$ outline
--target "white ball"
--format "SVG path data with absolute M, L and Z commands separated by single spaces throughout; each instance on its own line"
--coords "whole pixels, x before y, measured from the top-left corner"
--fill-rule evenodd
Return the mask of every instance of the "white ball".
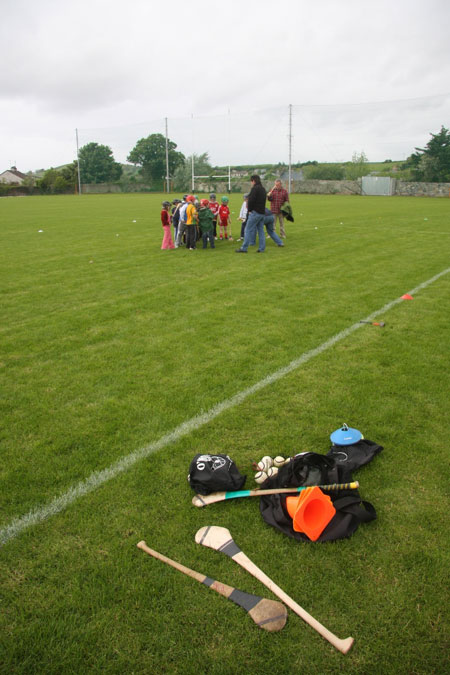
M 269 456 L 264 456 L 261 461 L 265 463 L 265 469 L 266 471 L 271 467 L 273 466 L 273 459 Z
M 257 466 L 258 470 L 266 472 L 273 464 L 273 460 L 269 456 L 265 456 L 258 462 Z
M 278 471 L 278 468 L 276 467 L 270 467 L 267 472 L 267 477 L 270 478 L 271 478 L 277 475 Z
M 273 463 L 275 467 L 280 467 L 284 465 L 285 461 L 285 459 L 281 456 L 277 456 L 276 458 L 275 456 Z
M 259 484 L 263 483 L 267 478 L 267 474 L 263 471 L 258 471 L 255 475 L 255 482 Z
M 285 461 L 284 463 L 285 465 L 289 463 L 291 459 L 289 456 Z

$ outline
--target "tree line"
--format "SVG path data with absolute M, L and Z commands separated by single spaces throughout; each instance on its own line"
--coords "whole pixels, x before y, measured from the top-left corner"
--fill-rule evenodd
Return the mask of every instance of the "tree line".
M 142 184 L 149 188 L 162 189 L 166 174 L 166 138 L 161 134 L 153 134 L 139 140 L 127 157 L 127 162 L 134 165 L 135 170 L 131 173 L 115 160 L 110 147 L 92 142 L 80 148 L 78 155 L 81 183 L 116 183 L 120 181 L 126 189 L 131 183 Z M 398 176 L 409 180 L 431 182 L 450 182 L 450 131 L 443 126 L 437 134 L 430 133 L 431 138 L 424 148 L 418 148 L 404 161 L 396 165 Z M 365 152 L 353 154 L 352 161 L 340 164 L 320 163 L 313 161 L 295 164 L 294 168 L 301 168 L 306 179 L 336 180 L 349 179 L 354 180 L 368 173 L 369 165 Z M 209 161 L 208 153 L 186 157 L 178 150 L 175 142 L 168 140 L 168 155 L 169 173 L 172 178 L 172 187 L 176 190 L 186 190 L 190 187 L 192 158 L 194 161 L 196 174 L 209 176 L 218 171 L 217 167 L 212 167 Z M 38 189 L 44 193 L 58 193 L 76 189 L 78 182 L 78 165 L 77 160 L 60 169 L 50 168 L 37 183 Z M 385 164 L 392 161 L 386 159 Z

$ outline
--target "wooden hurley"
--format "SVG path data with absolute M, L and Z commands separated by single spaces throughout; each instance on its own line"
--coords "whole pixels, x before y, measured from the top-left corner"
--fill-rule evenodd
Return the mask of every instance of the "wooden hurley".
M 279 602 L 267 599 L 238 590 L 195 571 L 167 557 L 148 547 L 144 541 L 140 541 L 136 546 L 152 556 L 160 560 L 207 586 L 235 603 L 244 609 L 258 626 L 263 629 L 272 632 L 281 630 L 285 625 L 287 618 L 287 611 L 284 605 Z
M 195 506 L 199 507 L 226 500 L 242 497 L 257 497 L 264 495 L 300 492 L 310 486 L 300 486 L 302 487 L 282 488 L 264 489 L 244 490 L 212 493 L 208 495 L 203 495 L 197 494 L 192 498 L 192 502 Z M 325 491 L 332 491 L 356 489 L 360 486 L 358 481 L 347 483 L 342 483 L 316 486 Z
M 341 639 L 337 637 L 315 619 L 292 599 L 248 558 L 235 543 L 228 529 L 216 526 L 209 526 L 199 529 L 195 536 L 195 542 L 223 553 L 230 557 L 265 585 L 288 606 L 323 637 L 330 642 L 333 646 L 344 654 L 348 652 L 355 640 L 351 637 Z

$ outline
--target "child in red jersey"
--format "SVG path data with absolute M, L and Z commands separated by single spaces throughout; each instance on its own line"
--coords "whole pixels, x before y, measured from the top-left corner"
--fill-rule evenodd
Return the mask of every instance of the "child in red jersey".
M 170 216 L 169 211 L 171 204 L 167 201 L 162 202 L 161 221 L 164 233 L 161 248 L 163 250 L 174 249 L 175 247 L 172 238 L 170 228 Z
M 217 239 L 217 220 L 219 208 L 220 206 L 218 202 L 216 201 L 216 197 L 215 193 L 211 193 L 209 199 L 209 208 L 213 214 L 213 222 L 214 238 Z
M 220 230 L 220 239 L 222 240 L 223 238 L 228 239 L 228 232 L 227 228 L 230 223 L 230 211 L 228 207 L 228 201 L 229 201 L 227 196 L 223 196 L 221 199 L 221 205 L 218 211 L 218 215 Z

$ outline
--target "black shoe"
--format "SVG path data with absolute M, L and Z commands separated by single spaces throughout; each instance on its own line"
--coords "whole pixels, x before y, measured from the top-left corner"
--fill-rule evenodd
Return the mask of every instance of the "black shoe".
M 240 253 L 247 253 L 247 251 L 241 248 L 238 249 L 237 248 L 235 252 Z
M 258 249 L 257 252 L 258 253 L 265 252 L 263 251 Z

